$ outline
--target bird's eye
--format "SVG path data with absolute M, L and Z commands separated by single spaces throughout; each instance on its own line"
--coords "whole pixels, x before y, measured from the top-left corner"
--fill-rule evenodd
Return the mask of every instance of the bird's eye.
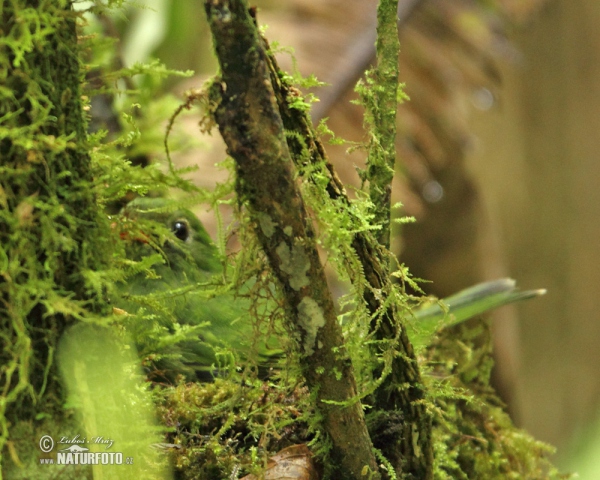
M 185 242 L 188 238 L 190 233 L 188 224 L 184 221 L 177 221 L 173 223 L 172 229 L 174 233 L 177 238 Z

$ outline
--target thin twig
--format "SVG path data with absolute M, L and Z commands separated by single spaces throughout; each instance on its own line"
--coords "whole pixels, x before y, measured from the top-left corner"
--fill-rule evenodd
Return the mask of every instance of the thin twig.
M 342 97 L 349 90 L 354 87 L 357 81 L 373 62 L 376 56 L 375 42 L 377 37 L 376 33 L 377 23 L 374 16 L 372 21 L 362 30 L 338 58 L 336 62 L 330 70 L 330 74 L 322 80 L 331 86 L 319 92 L 319 102 L 314 104 L 311 110 L 311 117 L 315 125 L 327 116 L 333 107 Z M 419 7 L 423 0 L 405 0 L 398 3 L 398 29 L 400 30 L 409 19 L 414 11 Z

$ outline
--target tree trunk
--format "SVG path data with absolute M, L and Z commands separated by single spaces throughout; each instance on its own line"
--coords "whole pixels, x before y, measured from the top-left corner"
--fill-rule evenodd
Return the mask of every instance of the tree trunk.
M 0 383 L 4 386 L 0 396 L 0 449 L 4 449 L 10 435 L 18 420 L 31 421 L 35 427 L 39 418 L 59 418 L 62 413 L 62 403 L 54 357 L 58 340 L 67 326 L 85 315 L 107 313 L 108 307 L 101 287 L 93 287 L 86 272 L 105 270 L 109 260 L 107 220 L 101 216 L 95 199 L 80 85 L 82 80 L 78 50 L 76 15 L 67 1 L 43 2 L 19 0 L 3 3 L 0 25 L 3 37 L 0 60 L 0 117 L 2 121 L 0 145 L 0 311 Z

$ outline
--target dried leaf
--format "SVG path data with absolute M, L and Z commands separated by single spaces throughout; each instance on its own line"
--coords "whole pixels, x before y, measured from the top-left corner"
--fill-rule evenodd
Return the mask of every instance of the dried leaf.
M 318 480 L 319 476 L 313 461 L 311 452 L 304 443 L 299 445 L 293 445 L 282 450 L 268 460 L 267 468 L 263 477 L 258 477 L 254 475 L 247 475 L 240 480 L 257 480 L 261 478 L 265 480 Z

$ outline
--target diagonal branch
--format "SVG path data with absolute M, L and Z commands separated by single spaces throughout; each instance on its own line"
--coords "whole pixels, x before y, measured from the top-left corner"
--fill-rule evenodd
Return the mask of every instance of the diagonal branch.
M 256 227 L 256 233 L 284 295 L 290 333 L 297 341 L 303 371 L 308 386 L 316 397 L 318 410 L 322 416 L 324 428 L 332 440 L 334 461 L 340 466 L 342 478 L 359 479 L 367 466 L 378 479 L 377 467 L 360 402 L 356 401 L 357 391 L 351 363 L 344 345 L 333 302 L 318 255 L 314 233 L 295 179 L 295 172 L 284 134 L 284 127 L 270 80 L 267 57 L 252 18 L 243 0 L 205 0 L 205 7 L 222 73 L 211 86 L 211 100 L 217 105 L 214 115 L 229 152 L 236 162 L 238 178 L 237 188 L 240 199 L 245 202 Z

